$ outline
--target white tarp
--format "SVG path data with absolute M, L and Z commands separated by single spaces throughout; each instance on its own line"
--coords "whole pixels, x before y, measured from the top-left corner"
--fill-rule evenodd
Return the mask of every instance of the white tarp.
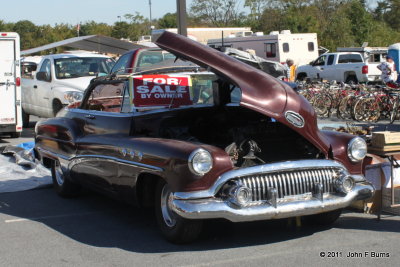
M 52 183 L 51 174 L 49 170 L 44 167 L 40 164 L 36 164 L 32 166 L 32 168 L 25 166 L 17 165 L 15 162 L 15 158 L 11 156 L 0 155 L 0 193 L 9 192 L 14 192 L 27 190 L 51 184 Z

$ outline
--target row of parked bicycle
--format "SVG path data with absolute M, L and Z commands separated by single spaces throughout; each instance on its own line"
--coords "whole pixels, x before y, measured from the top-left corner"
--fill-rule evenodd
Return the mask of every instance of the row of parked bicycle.
M 320 117 L 329 117 L 335 113 L 338 118 L 346 120 L 353 119 L 357 121 L 370 122 L 375 122 L 381 119 L 389 119 L 391 124 L 398 118 L 400 102 L 399 102 L 400 90 L 391 88 L 387 86 L 359 84 L 355 85 L 322 83 L 299 84 L 299 93 L 305 97 L 313 106 Z

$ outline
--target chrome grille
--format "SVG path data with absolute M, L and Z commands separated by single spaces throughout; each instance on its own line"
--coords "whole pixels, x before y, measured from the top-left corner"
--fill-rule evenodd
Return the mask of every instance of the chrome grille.
M 333 184 L 333 180 L 338 177 L 341 169 L 328 167 L 326 168 L 297 170 L 283 171 L 250 175 L 234 179 L 239 181 L 244 185 L 251 189 L 252 193 L 252 201 L 260 201 L 267 200 L 267 192 L 268 188 L 276 188 L 278 195 L 278 199 L 288 196 L 300 195 L 303 194 L 313 192 L 315 183 L 322 183 L 323 187 L 323 193 L 332 192 L 334 191 Z

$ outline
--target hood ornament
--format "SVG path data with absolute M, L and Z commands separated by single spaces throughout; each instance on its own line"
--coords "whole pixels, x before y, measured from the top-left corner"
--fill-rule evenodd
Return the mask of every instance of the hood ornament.
M 285 117 L 287 121 L 293 125 L 298 128 L 303 128 L 305 123 L 304 118 L 299 114 L 293 111 L 288 111 L 285 113 Z

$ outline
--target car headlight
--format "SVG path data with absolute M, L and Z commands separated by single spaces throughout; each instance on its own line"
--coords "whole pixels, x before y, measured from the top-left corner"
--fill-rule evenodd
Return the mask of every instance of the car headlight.
M 189 159 L 189 167 L 192 172 L 197 175 L 203 175 L 207 173 L 211 170 L 212 166 L 212 158 L 211 154 L 207 151 L 203 149 L 200 148 L 195 150 L 190 154 Z
M 359 137 L 355 137 L 349 142 L 347 152 L 348 152 L 348 156 L 352 162 L 358 162 L 362 160 L 366 156 L 367 152 L 367 145 L 364 139 L 363 139 Z
M 67 91 L 69 92 L 65 92 L 64 97 L 69 103 L 73 103 L 76 102 L 81 101 L 83 97 L 83 93 L 78 91 Z

